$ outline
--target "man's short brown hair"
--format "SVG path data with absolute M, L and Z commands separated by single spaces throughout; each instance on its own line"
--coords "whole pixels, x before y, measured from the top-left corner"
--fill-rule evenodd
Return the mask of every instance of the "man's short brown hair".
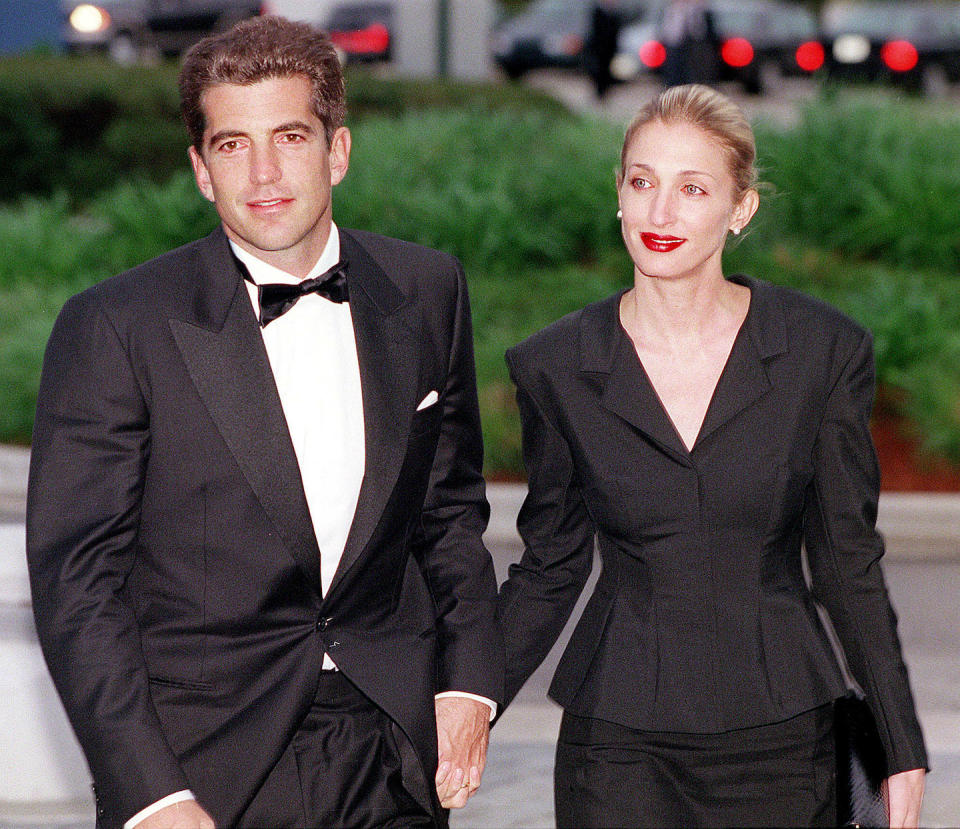
M 307 78 L 312 86 L 311 109 L 324 125 L 328 145 L 335 131 L 344 123 L 345 110 L 343 73 L 334 47 L 327 35 L 311 25 L 274 16 L 263 16 L 244 20 L 225 32 L 208 37 L 196 44 L 186 53 L 179 77 L 181 112 L 191 139 L 197 151 L 201 151 L 205 121 L 201 98 L 207 89 L 218 84 L 250 85 L 266 79 L 301 75 Z

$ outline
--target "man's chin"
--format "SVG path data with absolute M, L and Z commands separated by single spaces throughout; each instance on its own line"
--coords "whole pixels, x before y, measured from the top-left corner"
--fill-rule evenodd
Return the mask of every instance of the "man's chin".
M 240 233 L 227 229 L 227 236 L 238 245 L 253 255 L 258 256 L 290 250 L 303 240 L 303 237 L 288 231 L 273 233 Z

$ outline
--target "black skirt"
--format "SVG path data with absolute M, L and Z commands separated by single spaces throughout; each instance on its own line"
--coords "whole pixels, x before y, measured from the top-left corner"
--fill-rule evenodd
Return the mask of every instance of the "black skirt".
M 835 754 L 832 703 L 778 723 L 717 734 L 696 734 L 639 731 L 609 722 L 564 713 L 558 742 L 555 771 L 555 798 L 557 826 L 562 828 L 613 827 L 836 827 Z

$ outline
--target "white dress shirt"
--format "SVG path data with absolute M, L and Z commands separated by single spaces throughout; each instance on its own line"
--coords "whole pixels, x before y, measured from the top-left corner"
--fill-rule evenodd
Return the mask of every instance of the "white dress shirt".
M 299 468 L 314 530 L 321 554 L 321 587 L 326 596 L 342 554 L 355 512 L 365 468 L 365 444 L 362 393 L 358 358 L 349 302 L 335 303 L 313 292 L 300 298 L 293 308 L 260 329 L 276 384 Z M 301 280 L 263 261 L 231 242 L 232 251 L 245 266 L 254 283 L 277 283 L 296 284 Z M 327 245 L 306 279 L 317 277 L 340 261 L 340 241 L 337 226 L 332 223 Z M 130 818 L 123 829 L 130 829 L 164 807 L 195 797 L 188 789 L 163 798 Z M 497 705 L 487 698 L 465 692 L 447 691 L 435 695 L 439 698 L 454 696 L 473 699 L 490 706 L 492 720 Z M 244 283 L 258 319 L 260 310 L 256 284 Z M 323 669 L 337 669 L 329 655 L 324 653 Z
M 295 306 L 261 330 L 298 464 L 315 534 L 321 554 L 321 584 L 325 596 L 338 566 L 353 519 L 365 468 L 363 408 L 359 364 L 349 302 L 336 303 L 313 292 L 300 298 Z M 260 260 L 231 242 L 235 254 L 246 267 L 254 282 L 296 284 L 301 280 Z M 340 256 L 339 232 L 333 225 L 324 251 L 306 278 L 315 278 L 338 263 Z M 259 308 L 256 285 L 244 282 L 258 316 Z M 334 664 L 325 657 L 325 667 L 332 668 Z

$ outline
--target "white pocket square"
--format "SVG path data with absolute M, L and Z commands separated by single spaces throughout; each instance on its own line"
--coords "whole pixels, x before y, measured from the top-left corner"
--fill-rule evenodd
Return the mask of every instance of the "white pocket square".
M 437 403 L 439 399 L 438 392 L 435 390 L 431 390 L 419 404 L 417 407 L 416 411 L 421 411 Z

